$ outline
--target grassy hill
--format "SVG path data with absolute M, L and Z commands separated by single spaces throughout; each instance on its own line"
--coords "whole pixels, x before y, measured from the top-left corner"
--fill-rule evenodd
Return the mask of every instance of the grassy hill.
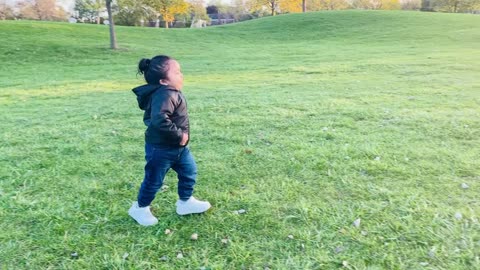
M 369 11 L 338 11 L 276 16 L 230 25 L 201 29 L 163 29 L 116 27 L 121 51 L 108 50 L 108 30 L 105 26 L 21 21 L 0 21 L 0 200 L 0 267 L 9 269 L 267 269 L 479 269 L 480 248 L 479 201 L 480 183 L 480 15 Z M 139 58 L 165 54 L 176 57 L 182 65 L 192 127 L 191 149 L 198 163 L 199 175 L 196 196 L 210 201 L 215 208 L 203 216 L 179 217 L 175 215 L 176 185 L 175 173 L 169 174 L 165 182 L 169 188 L 158 194 L 152 206 L 160 224 L 151 228 L 140 228 L 125 214 L 142 180 L 144 127 L 131 88 L 143 83 L 141 76 L 135 76 Z M 199 241 L 189 240 L 192 233 L 198 233 Z M 245 215 L 234 214 L 238 209 L 246 209 Z M 174 234 L 164 235 L 165 229 L 173 230 Z M 351 225 L 360 218 L 360 227 Z M 185 258 L 176 259 L 180 251 Z M 229 238 L 228 245 L 220 241 Z

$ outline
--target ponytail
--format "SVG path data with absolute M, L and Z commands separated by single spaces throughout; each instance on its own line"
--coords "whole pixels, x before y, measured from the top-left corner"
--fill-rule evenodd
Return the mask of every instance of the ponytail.
M 168 62 L 174 59 L 170 57 L 163 55 L 159 55 L 152 58 L 153 59 L 148 59 L 144 58 L 139 61 L 138 68 L 138 74 L 143 74 L 146 82 L 149 84 L 159 84 L 159 81 L 163 79 L 167 79 L 167 72 L 169 67 Z

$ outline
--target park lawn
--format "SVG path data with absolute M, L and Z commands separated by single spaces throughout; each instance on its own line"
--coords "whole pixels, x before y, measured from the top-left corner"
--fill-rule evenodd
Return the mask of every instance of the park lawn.
M 339 11 L 276 16 L 231 25 L 201 29 L 164 29 L 116 27 L 120 51 L 108 50 L 108 30 L 105 26 L 22 21 L 0 23 L 0 269 L 454 269 L 480 269 L 480 15 L 370 11 Z M 139 227 L 126 213 L 137 193 L 144 166 L 142 114 L 130 89 L 144 82 L 135 72 L 138 59 L 165 53 L 177 58 L 183 67 L 192 130 L 190 146 L 200 171 L 195 196 L 210 201 L 214 208 L 204 215 L 180 217 L 175 214 L 176 180 L 174 172 L 168 174 L 164 188 L 151 205 L 160 223 L 153 227 Z M 189 238 L 194 232 L 199 236 L 196 242 Z

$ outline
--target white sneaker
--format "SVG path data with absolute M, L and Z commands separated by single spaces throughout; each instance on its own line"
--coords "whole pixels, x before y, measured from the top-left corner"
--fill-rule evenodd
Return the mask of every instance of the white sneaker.
M 130 209 L 128 210 L 128 214 L 134 219 L 141 225 L 145 226 L 149 226 L 154 225 L 158 223 L 158 219 L 154 217 L 150 210 L 150 206 L 143 207 L 139 207 L 137 201 L 134 201 Z
M 207 201 L 200 201 L 195 198 L 192 196 L 186 201 L 178 200 L 176 204 L 176 211 L 178 215 L 185 215 L 197 213 L 202 213 L 208 210 L 211 206 L 211 204 Z

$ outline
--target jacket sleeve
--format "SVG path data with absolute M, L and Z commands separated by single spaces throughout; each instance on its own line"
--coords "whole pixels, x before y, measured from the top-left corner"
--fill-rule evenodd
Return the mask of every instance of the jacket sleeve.
M 150 125 L 161 134 L 173 142 L 181 142 L 183 135 L 183 131 L 179 128 L 171 121 L 171 117 L 174 112 L 178 102 L 178 100 L 166 91 L 157 91 L 157 93 L 152 96 L 151 111 L 151 121 Z

